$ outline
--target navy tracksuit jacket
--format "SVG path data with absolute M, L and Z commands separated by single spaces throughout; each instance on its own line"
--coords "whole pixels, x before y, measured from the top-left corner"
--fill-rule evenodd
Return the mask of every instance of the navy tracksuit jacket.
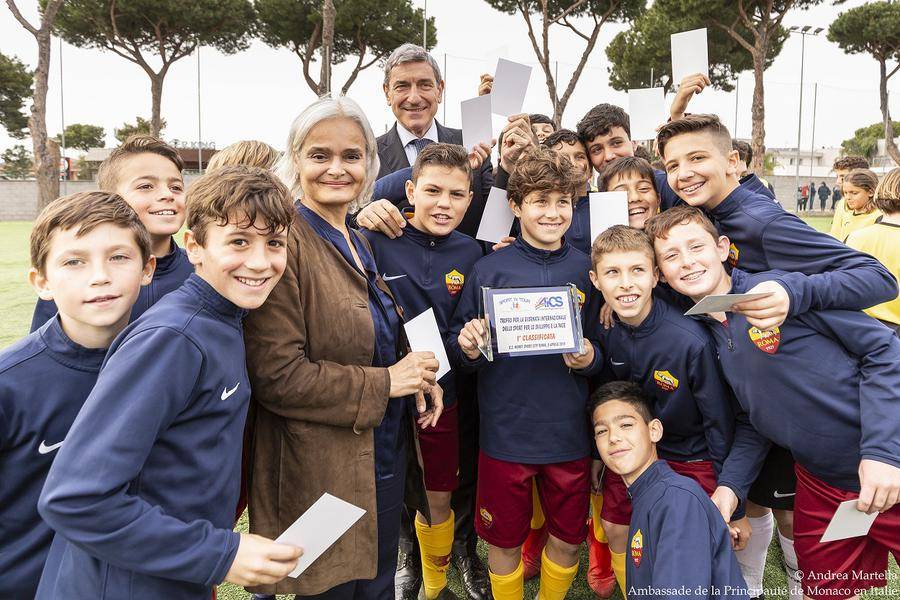
M 0 532 L 0 599 L 25 599 L 34 597 L 54 533 L 38 514 L 37 504 L 47 473 L 75 418 L 95 384 L 106 349 L 87 349 L 70 340 L 63 331 L 58 319 L 53 318 L 44 323 L 39 329 L 5 349 L 0 355 L 0 512 Z
M 676 461 L 710 460 L 713 464 L 718 484 L 730 487 L 742 501 L 757 475 L 759 462 L 765 457 L 766 443 L 750 424 L 748 417 L 736 402 L 722 377 L 715 352 L 715 346 L 704 328 L 660 298 L 654 297 L 650 313 L 640 325 L 633 327 L 619 321 L 609 329 L 599 328 L 600 340 L 607 366 L 618 380 L 631 381 L 641 386 L 645 393 L 654 400 L 654 414 L 663 424 L 663 439 L 656 445 L 660 458 Z
M 706 494 L 694 480 L 677 474 L 663 460 L 657 460 L 627 488 L 633 505 L 626 553 L 626 585 L 629 597 L 660 599 L 699 599 L 747 597 L 747 588 L 731 545 L 729 532 L 718 510 Z
M 137 320 L 141 315 L 166 294 L 180 287 L 194 270 L 193 266 L 190 262 L 184 249 L 178 246 L 173 239 L 171 243 L 173 250 L 163 257 L 158 257 L 152 281 L 147 285 L 141 287 L 140 292 L 131 312 L 130 322 Z M 31 331 L 35 331 L 57 313 L 57 308 L 54 302 L 39 299 L 34 310 L 31 326 Z
M 240 536 L 232 531 L 241 473 L 241 442 L 250 394 L 241 324 L 245 311 L 228 301 L 197 275 L 191 275 L 181 288 L 170 293 L 120 334 L 109 350 L 95 386 L 69 432 L 47 478 L 37 509 L 58 535 L 41 580 L 37 598 L 209 600 L 213 586 L 223 581 L 237 552 Z
M 788 319 L 772 332 L 761 332 L 748 324 L 744 315 L 727 312 L 727 323 L 723 324 L 708 317 L 700 317 L 713 334 L 724 375 L 755 428 L 774 443 L 790 450 L 796 461 L 816 477 L 835 487 L 850 491 L 859 491 L 858 467 L 860 459 L 867 458 L 900 467 L 900 341 L 889 328 L 861 312 L 838 310 L 812 310 Z M 795 273 L 772 272 L 750 275 L 736 268 L 732 274 L 732 293 L 743 293 L 762 281 L 774 279 L 789 289 L 809 292 L 816 284 L 812 278 Z M 820 368 L 809 369 L 809 357 L 814 357 Z

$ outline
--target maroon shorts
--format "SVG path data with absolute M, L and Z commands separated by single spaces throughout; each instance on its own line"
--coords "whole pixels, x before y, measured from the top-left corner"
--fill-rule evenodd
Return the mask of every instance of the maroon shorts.
M 419 442 L 423 463 L 425 486 L 427 491 L 451 492 L 457 489 L 458 483 L 459 459 L 459 444 L 458 401 L 443 411 L 436 426 L 418 430 Z
M 602 484 L 604 501 L 601 511 L 601 519 L 619 525 L 629 525 L 632 511 L 631 503 L 627 493 L 627 488 L 621 476 L 614 473 L 607 468 L 604 472 Z M 689 462 L 666 461 L 674 472 L 694 480 L 710 495 L 714 492 L 717 484 L 716 476 L 711 461 L 701 460 Z
M 839 504 L 844 501 L 857 498 L 860 494 L 835 488 L 820 480 L 796 463 L 797 484 L 794 505 L 794 545 L 806 595 L 814 599 L 825 598 L 833 600 L 851 597 L 866 589 L 885 586 L 889 577 L 887 570 L 889 552 L 900 563 L 900 504 L 895 506 L 875 519 L 867 536 L 851 538 L 823 543 L 819 542 Z
M 524 543 L 530 531 L 533 504 L 532 493 L 532 478 L 536 484 L 549 533 L 558 539 L 574 545 L 582 543 L 587 535 L 587 520 L 590 498 L 590 457 L 559 463 L 538 465 L 507 462 L 492 458 L 481 452 L 479 456 L 477 494 L 478 513 L 475 520 L 476 530 L 479 536 L 491 545 L 502 548 L 516 548 Z

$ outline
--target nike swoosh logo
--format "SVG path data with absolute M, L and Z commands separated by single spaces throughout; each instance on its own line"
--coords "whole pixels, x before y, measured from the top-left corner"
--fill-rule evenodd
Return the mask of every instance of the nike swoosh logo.
M 408 276 L 405 274 L 393 276 L 389 276 L 383 273 L 382 278 L 385 282 L 394 280 L 402 278 Z
M 782 498 L 791 497 L 796 495 L 796 491 L 795 493 L 786 493 L 782 494 L 777 491 L 773 491 L 775 492 L 773 494 L 775 498 Z
M 223 388 L 223 391 L 221 395 L 221 400 L 223 401 L 233 395 L 240 385 L 240 381 L 230 390 L 228 390 L 227 387 Z
M 51 445 L 47 445 L 46 441 L 42 441 L 38 449 L 39 454 L 43 455 L 52 452 L 63 446 L 64 440 L 57 443 Z
M 624 366 L 625 364 L 625 362 L 617 362 L 610 359 L 611 364 L 615 366 Z

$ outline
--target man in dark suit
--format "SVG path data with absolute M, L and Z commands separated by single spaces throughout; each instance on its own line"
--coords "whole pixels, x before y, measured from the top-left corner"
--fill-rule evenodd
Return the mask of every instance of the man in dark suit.
M 397 120 L 391 129 L 377 138 L 378 155 L 380 160 L 379 178 L 412 165 L 419 151 L 430 142 L 463 143 L 461 130 L 445 127 L 436 121 L 435 116 L 443 97 L 444 84 L 438 64 L 424 48 L 411 44 L 404 44 L 396 49 L 386 61 L 383 88 L 388 102 Z M 473 199 L 458 230 L 470 236 L 474 237 L 481 219 L 488 194 L 493 183 L 492 164 L 486 159 L 472 177 Z
M 376 139 L 380 164 L 379 178 L 411 166 L 422 149 L 430 143 L 439 142 L 462 144 L 462 130 L 444 127 L 436 121 L 435 116 L 443 96 L 444 84 L 437 61 L 423 48 L 412 44 L 403 44 L 394 51 L 386 62 L 383 89 L 397 121 L 389 131 Z M 463 382 L 459 383 L 460 454 L 459 485 L 450 502 L 455 515 L 455 534 L 452 563 L 459 571 L 469 600 L 487 600 L 491 597 L 487 569 L 476 554 L 477 535 L 474 530 L 474 512 L 478 438 L 477 431 L 478 417 L 473 386 L 469 380 L 469 394 L 463 392 Z M 407 510 L 401 527 L 400 556 L 395 579 L 397 600 L 412 600 L 417 597 L 422 581 L 421 557 L 413 524 L 415 510 Z M 493 180 L 491 163 L 488 156 L 473 174 L 471 185 L 473 197 L 465 216 L 457 229 L 471 237 L 475 236 Z M 396 214 L 383 214 L 383 219 L 394 223 L 403 218 Z M 397 208 L 409 206 L 401 202 Z

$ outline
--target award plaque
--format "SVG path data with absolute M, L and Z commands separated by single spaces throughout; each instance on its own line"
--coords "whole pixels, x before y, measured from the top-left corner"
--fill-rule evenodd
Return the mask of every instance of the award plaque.
M 493 360 L 494 353 L 509 357 L 548 354 L 579 353 L 584 351 L 578 292 L 574 284 L 560 286 L 515 288 L 498 288 L 482 287 L 482 315 L 486 326 L 485 346 L 479 349 L 488 360 Z

